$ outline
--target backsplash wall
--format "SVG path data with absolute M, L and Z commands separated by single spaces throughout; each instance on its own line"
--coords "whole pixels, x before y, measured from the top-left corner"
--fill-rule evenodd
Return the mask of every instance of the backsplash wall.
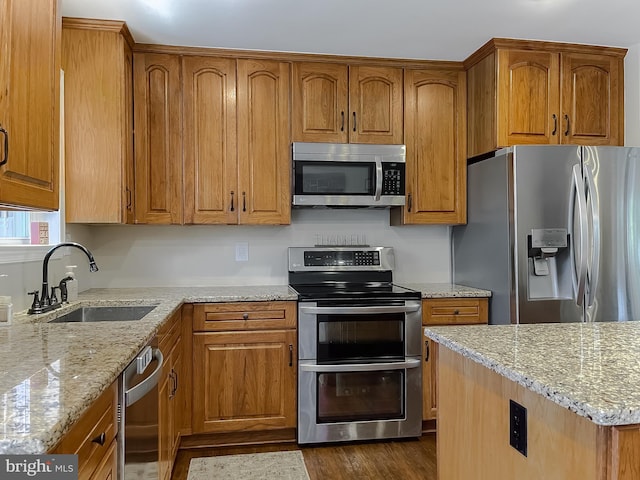
M 365 240 L 368 244 L 394 247 L 396 254 L 396 271 L 394 279 L 399 282 L 449 282 L 451 278 L 450 257 L 450 228 L 443 226 L 414 226 L 390 227 L 388 210 L 364 210 L 293 210 L 292 224 L 287 226 L 161 226 L 146 225 L 126 226 L 67 226 L 68 237 L 75 241 L 75 236 L 91 232 L 87 242 L 100 268 L 98 273 L 82 275 L 80 279 L 80 290 L 90 287 L 102 288 L 151 286 L 283 284 L 287 284 L 287 246 L 308 246 L 320 242 L 356 243 Z M 235 257 L 237 243 L 248 245 L 248 261 L 236 262 Z

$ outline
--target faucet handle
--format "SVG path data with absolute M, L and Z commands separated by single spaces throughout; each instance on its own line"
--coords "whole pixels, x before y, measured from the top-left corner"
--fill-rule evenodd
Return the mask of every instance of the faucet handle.
M 34 296 L 30 311 L 33 313 L 39 309 L 41 308 L 41 306 L 39 298 L 39 292 L 40 291 L 36 290 L 31 292 L 27 292 L 28 295 L 34 295 Z

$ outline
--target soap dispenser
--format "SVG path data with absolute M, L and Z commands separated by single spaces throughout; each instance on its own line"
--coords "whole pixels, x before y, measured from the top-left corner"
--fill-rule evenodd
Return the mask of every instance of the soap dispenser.
M 65 275 L 67 279 L 66 283 L 67 295 L 67 301 L 70 302 L 76 301 L 78 298 L 78 281 L 75 276 L 74 269 L 78 266 L 74 265 L 66 266 L 67 271 Z

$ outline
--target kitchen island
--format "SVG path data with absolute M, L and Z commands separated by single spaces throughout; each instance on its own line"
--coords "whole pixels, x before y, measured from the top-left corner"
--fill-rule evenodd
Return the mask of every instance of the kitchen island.
M 435 327 L 425 328 L 425 335 L 438 343 L 438 475 L 441 480 L 469 479 L 610 479 L 640 479 L 640 322 L 618 323 L 595 323 Z

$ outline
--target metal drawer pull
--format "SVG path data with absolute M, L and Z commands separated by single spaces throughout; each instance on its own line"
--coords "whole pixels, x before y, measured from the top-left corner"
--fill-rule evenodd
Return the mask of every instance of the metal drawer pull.
M 249 316 L 249 314 L 247 313 L 243 313 L 242 317 L 244 321 L 245 320 L 248 320 Z
M 356 314 L 379 313 L 410 313 L 419 311 L 420 305 L 406 307 L 404 306 L 381 306 L 359 307 L 300 307 L 299 310 L 301 314 Z
M 104 446 L 106 440 L 106 436 L 105 432 L 102 432 L 101 434 L 97 436 L 93 439 L 92 440 L 93 443 L 96 443 L 102 446 Z
M 425 340 L 425 351 L 426 349 L 425 358 L 425 362 L 427 362 L 429 361 L 430 353 L 429 341 L 427 340 Z
M 570 121 L 569 116 L 565 114 L 564 117 L 564 118 L 566 121 L 566 129 L 564 133 L 565 136 L 568 136 L 570 131 Z
M 557 128 L 558 124 L 557 120 L 558 120 L 556 115 L 554 113 L 552 116 L 554 123 L 553 131 L 551 133 L 552 136 L 555 136 L 557 132 Z
M 341 124 L 340 131 L 344 131 L 345 121 L 345 114 L 343 110 L 341 113 Z
M 234 204 L 234 191 L 232 191 L 230 192 L 231 198 L 230 210 L 231 212 L 235 211 Z
M 293 366 L 293 345 L 291 344 L 289 344 L 289 365 L 290 367 Z
M 357 372 L 370 371 L 393 370 L 400 370 L 404 369 L 415 368 L 421 365 L 421 361 L 418 359 L 410 359 L 404 362 L 392 362 L 361 364 L 328 364 L 304 363 L 300 363 L 300 370 L 314 372 Z
M 457 309 L 453 311 L 454 315 L 458 315 L 460 313 L 458 309 Z

